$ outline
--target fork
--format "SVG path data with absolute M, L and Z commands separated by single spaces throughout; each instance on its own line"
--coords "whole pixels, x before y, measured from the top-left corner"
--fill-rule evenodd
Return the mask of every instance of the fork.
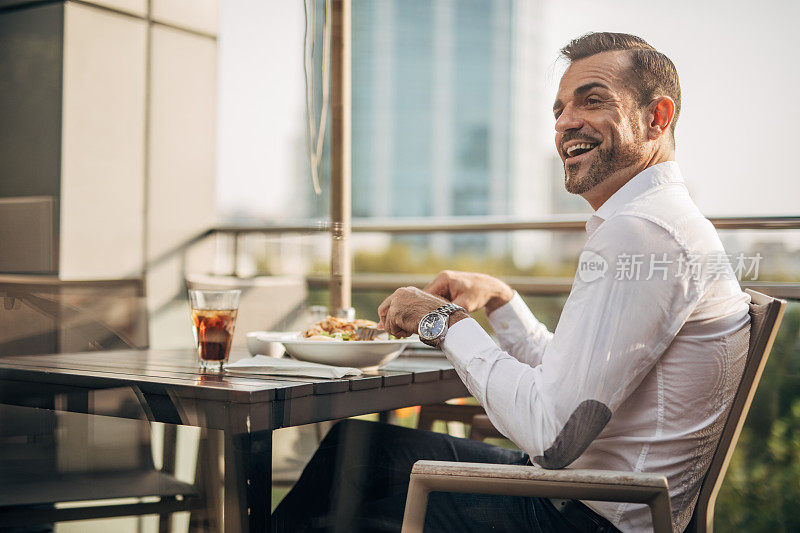
M 362 326 L 356 328 L 356 333 L 359 339 L 367 341 L 372 340 L 377 336 L 381 334 L 388 333 L 384 330 L 373 327 L 366 327 Z

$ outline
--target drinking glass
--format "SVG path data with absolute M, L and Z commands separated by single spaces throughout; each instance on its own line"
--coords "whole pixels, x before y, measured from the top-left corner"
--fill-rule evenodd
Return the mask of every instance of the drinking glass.
M 223 365 L 227 362 L 231 347 L 241 291 L 237 290 L 189 290 L 194 335 L 198 350 L 200 365 L 203 370 L 211 372 L 223 372 Z

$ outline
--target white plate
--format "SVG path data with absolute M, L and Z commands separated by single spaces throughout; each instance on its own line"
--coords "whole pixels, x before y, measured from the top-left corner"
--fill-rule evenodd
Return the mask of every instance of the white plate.
M 304 339 L 298 332 L 251 332 L 246 335 L 248 348 L 252 354 L 270 354 L 270 344 L 278 342 L 284 346 L 289 355 L 298 360 L 337 366 L 343 366 L 359 368 L 371 368 L 381 366 L 396 358 L 407 346 L 416 342 L 416 335 L 406 339 L 362 341 L 321 341 Z

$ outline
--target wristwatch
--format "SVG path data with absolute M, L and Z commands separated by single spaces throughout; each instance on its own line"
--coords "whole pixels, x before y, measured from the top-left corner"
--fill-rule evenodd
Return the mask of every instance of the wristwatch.
M 420 321 L 418 328 L 419 337 L 422 342 L 433 347 L 439 348 L 440 344 L 444 339 L 448 329 L 449 316 L 458 311 L 465 311 L 463 307 L 457 305 L 452 303 L 448 303 L 425 315 Z

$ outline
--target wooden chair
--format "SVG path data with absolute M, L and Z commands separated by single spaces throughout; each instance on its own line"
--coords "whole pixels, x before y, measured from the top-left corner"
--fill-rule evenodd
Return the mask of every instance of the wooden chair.
M 3 526 L 24 527 L 63 521 L 160 514 L 161 531 L 168 529 L 170 514 L 204 506 L 203 494 L 196 487 L 175 477 L 176 426 L 165 425 L 163 467 L 157 470 L 152 456 L 150 427 L 135 393 L 94 394 L 66 386 L 47 398 L 27 397 L 27 385 L 20 381 L 17 387 L 6 385 L 0 393 L 0 495 L 0 522 Z M 0 320 L 5 326 L 0 337 L 0 356 L 11 354 L 37 355 L 73 351 L 147 347 L 147 320 L 143 280 L 128 280 L 68 282 L 50 277 L 22 276 L 0 276 Z M 104 410 L 127 414 L 128 421 L 86 414 L 90 403 L 102 402 Z M 55 412 L 57 399 L 66 406 L 66 410 Z M 25 404 L 6 404 L 6 400 Z
M 419 413 L 417 429 L 432 430 L 436 421 L 449 422 L 459 422 L 468 427 L 468 439 L 483 441 L 489 438 L 505 439 L 504 435 L 495 428 L 481 406 L 477 405 L 440 403 L 422 406 Z
M 457 404 L 441 403 L 421 406 L 417 424 L 417 428 L 429 431 L 433 429 L 434 423 L 437 421 L 449 422 L 454 421 L 467 425 L 471 424 L 474 417 L 480 415 L 486 415 L 484 410 L 480 405 Z
M 572 498 L 599 501 L 615 501 L 647 504 L 650 508 L 655 533 L 673 531 L 671 506 L 667 478 L 660 474 L 574 469 L 548 470 L 535 466 L 522 466 L 432 461 L 417 461 L 412 470 L 402 529 L 403 533 L 417 533 L 423 530 L 428 495 L 431 491 L 497 494 L 533 497 Z M 747 290 L 751 298 L 750 310 L 751 322 L 750 341 L 746 365 L 716 450 L 701 487 L 692 518 L 686 532 L 712 532 L 713 526 L 714 504 L 776 335 L 786 305 L 785 301 Z

